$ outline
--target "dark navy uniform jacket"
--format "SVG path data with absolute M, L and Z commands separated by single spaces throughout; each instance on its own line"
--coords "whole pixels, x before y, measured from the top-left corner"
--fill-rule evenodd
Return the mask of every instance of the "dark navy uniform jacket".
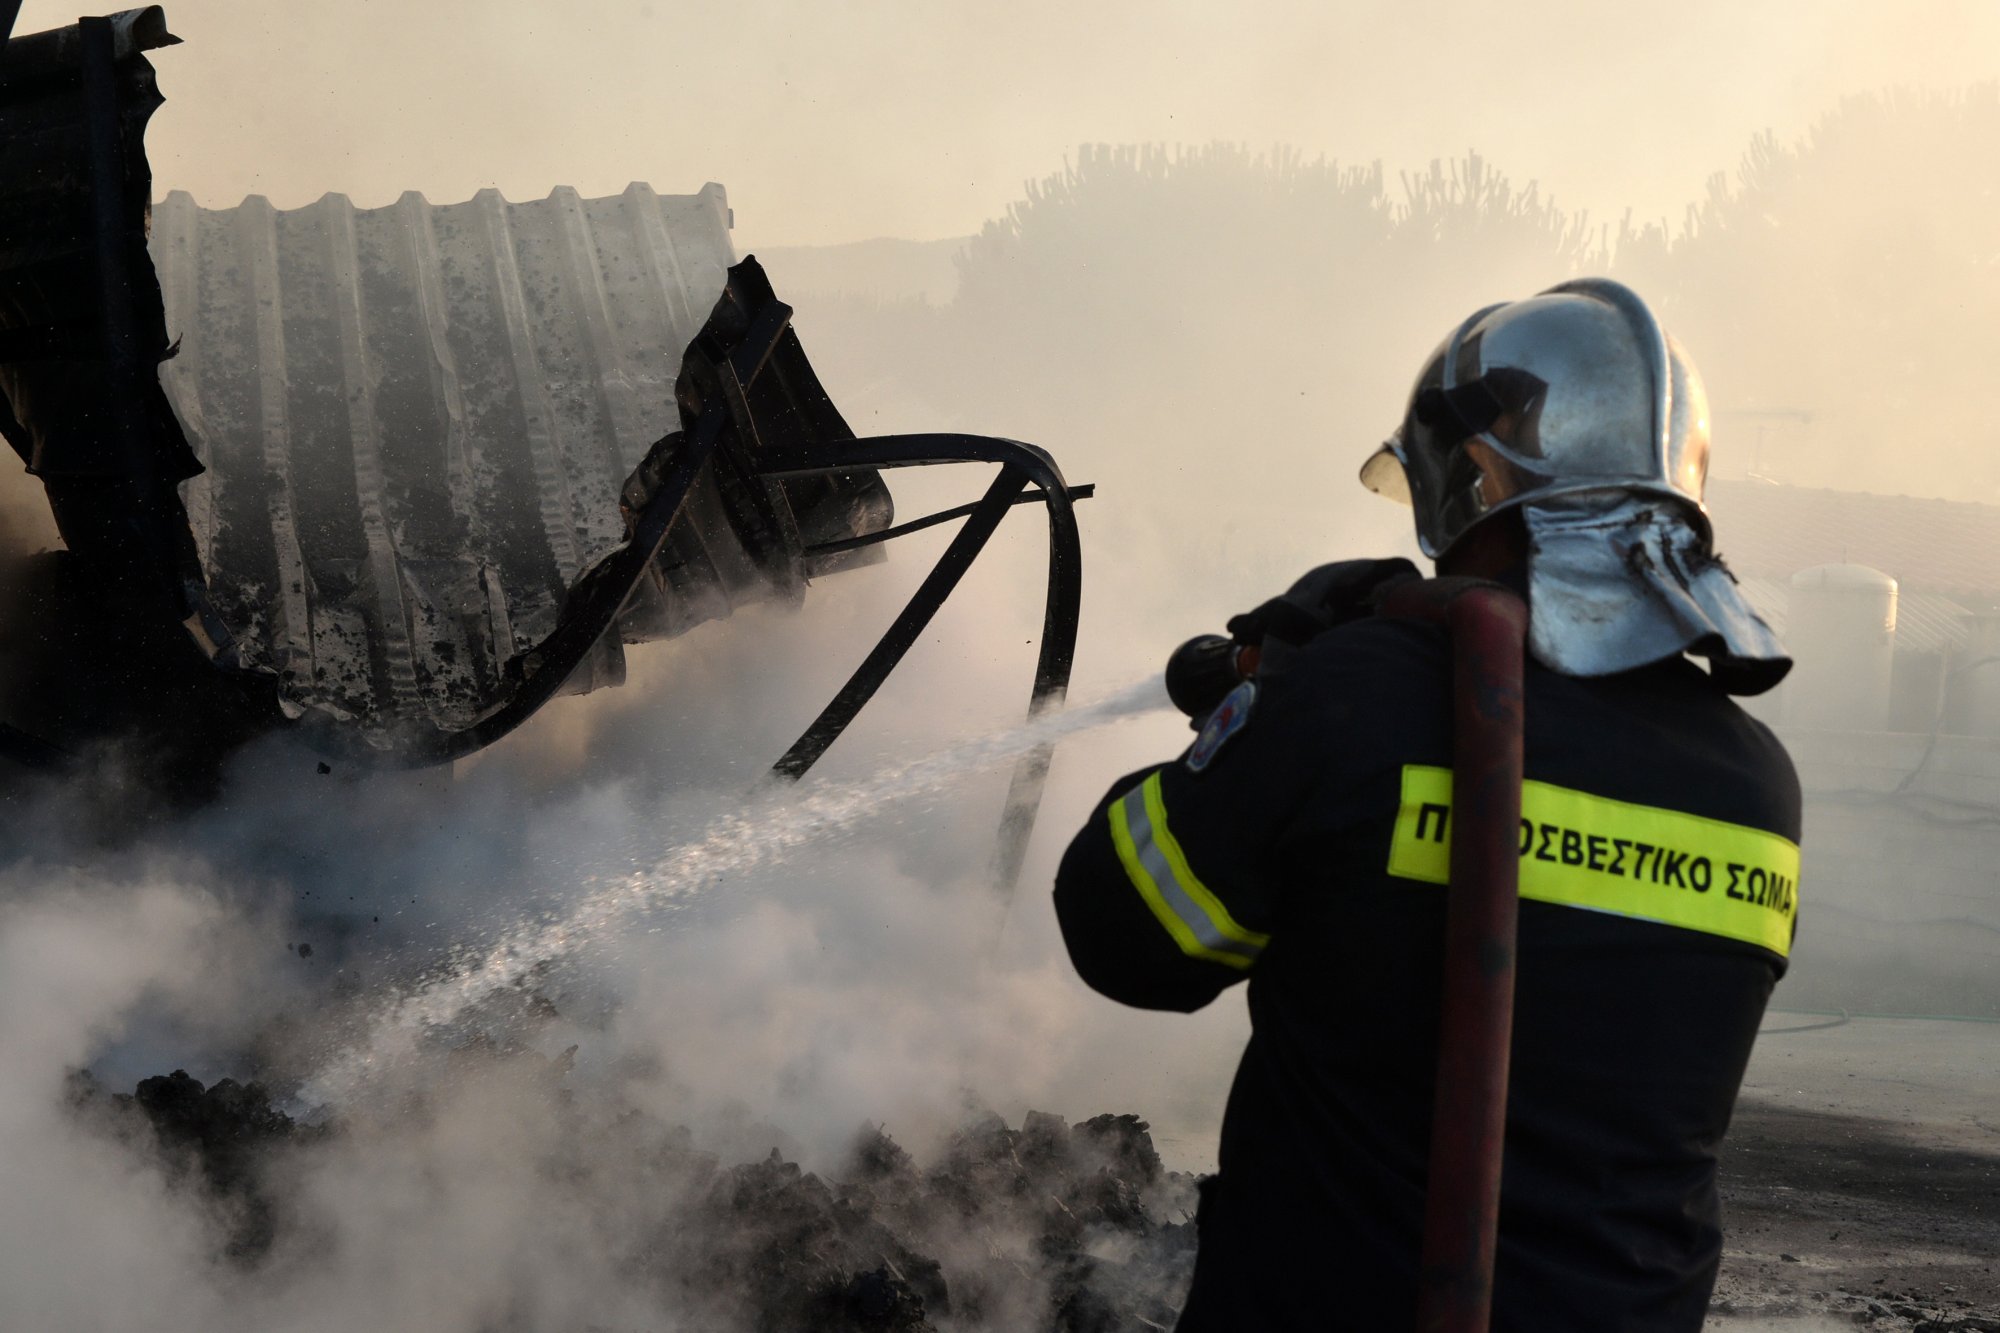
M 1104 995 L 1142 1007 L 1192 1011 L 1247 977 L 1253 1032 L 1229 1097 L 1216 1176 L 1203 1185 L 1197 1266 L 1181 1330 L 1405 1329 L 1413 1322 L 1437 1041 L 1451 753 L 1450 644 L 1442 628 L 1376 617 L 1318 637 L 1280 678 L 1230 696 L 1184 759 L 1122 780 L 1071 844 L 1056 879 L 1055 903 L 1074 965 Z M 1801 795 L 1782 745 L 1681 657 L 1614 676 L 1579 680 L 1528 663 L 1517 996 L 1493 1328 L 1526 1332 L 1700 1329 L 1722 1246 L 1714 1164 L 1770 989 L 1784 969 L 1795 921 Z

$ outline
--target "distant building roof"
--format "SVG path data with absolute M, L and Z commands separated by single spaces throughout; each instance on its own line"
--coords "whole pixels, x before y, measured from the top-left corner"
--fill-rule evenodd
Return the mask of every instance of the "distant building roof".
M 1870 566 L 1896 578 L 1902 586 L 1904 615 L 1920 614 L 1913 593 L 1936 594 L 1958 604 L 1953 611 L 1988 609 L 2000 601 L 2000 506 L 1970 502 L 1806 488 L 1752 480 L 1710 480 L 1707 496 L 1717 533 L 1717 548 L 1740 578 L 1782 582 L 1799 570 L 1825 564 L 1848 563 Z
M 1968 609 L 1950 598 L 1933 593 L 1898 590 L 1895 645 L 1899 652 L 1948 653 L 1963 647 L 1969 638 Z M 1782 638 L 1787 629 L 1790 603 L 1789 579 L 1744 578 L 1740 580 L 1744 594 L 1753 607 Z

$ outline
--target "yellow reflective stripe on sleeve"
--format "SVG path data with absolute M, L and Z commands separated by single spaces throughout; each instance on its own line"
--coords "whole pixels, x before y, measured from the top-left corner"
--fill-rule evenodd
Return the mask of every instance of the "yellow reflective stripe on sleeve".
M 1618 801 L 1533 780 L 1524 782 L 1520 842 L 1522 898 L 1664 923 L 1758 945 L 1788 956 L 1796 910 L 1800 855 L 1798 845 L 1774 833 L 1676 811 Z M 1449 880 L 1450 769 L 1412 765 L 1403 768 L 1401 801 L 1388 866 L 1391 876 L 1442 884 Z
M 1169 830 L 1157 771 L 1135 790 L 1113 802 L 1108 814 L 1113 842 L 1126 873 L 1146 904 L 1184 953 L 1239 969 L 1248 969 L 1268 943 L 1270 936 L 1242 927 L 1194 873 Z

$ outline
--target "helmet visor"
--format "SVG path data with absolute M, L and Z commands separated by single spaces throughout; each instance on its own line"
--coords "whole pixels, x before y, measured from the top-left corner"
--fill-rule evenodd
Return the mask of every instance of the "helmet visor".
M 1405 505 L 1413 503 L 1401 453 L 1400 439 L 1393 437 L 1381 445 L 1363 464 L 1359 476 L 1360 481 L 1368 490 Z

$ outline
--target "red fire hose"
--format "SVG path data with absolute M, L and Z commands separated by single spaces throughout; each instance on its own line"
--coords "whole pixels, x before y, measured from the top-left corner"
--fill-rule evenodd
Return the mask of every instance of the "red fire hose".
M 1518 841 L 1523 773 L 1523 679 L 1527 608 L 1511 591 L 1482 580 L 1443 578 L 1403 584 L 1386 597 L 1382 613 L 1444 624 L 1452 634 L 1454 662 L 1454 753 L 1442 1016 L 1416 1329 L 1423 1333 L 1486 1333 L 1490 1315 L 1507 1098 L 1518 919 Z

